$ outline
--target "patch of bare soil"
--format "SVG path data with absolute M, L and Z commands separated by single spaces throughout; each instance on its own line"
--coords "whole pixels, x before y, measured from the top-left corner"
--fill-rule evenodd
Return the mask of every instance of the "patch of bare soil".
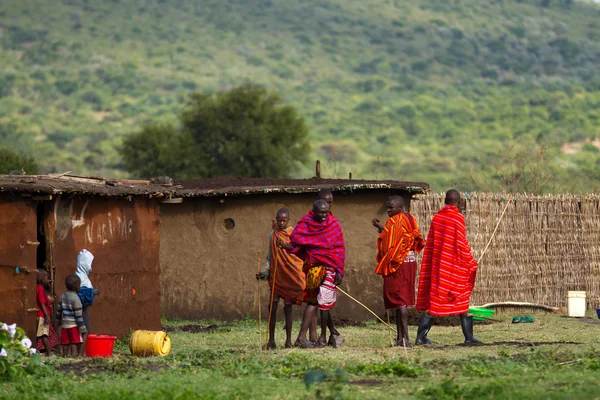
M 351 384 L 363 386 L 374 386 L 381 385 L 382 383 L 382 381 L 370 379 L 365 379 L 361 380 L 355 380 L 348 382 Z
M 163 327 L 163 330 L 167 332 L 179 332 L 200 333 L 211 333 L 216 331 L 219 327 L 216 325 L 211 325 L 204 327 L 200 325 L 194 324 L 190 324 L 177 327 Z
M 583 318 L 577 318 L 577 321 L 582 323 L 593 324 L 600 324 L 600 319 L 596 319 L 585 317 L 581 317 Z
M 352 320 L 347 318 L 339 317 L 333 317 L 333 321 L 335 326 L 338 327 L 365 327 L 366 325 L 364 322 Z
M 485 343 L 470 347 L 479 347 L 502 346 L 529 347 L 537 347 L 543 345 L 562 345 L 566 344 L 575 345 L 581 345 L 586 344 L 580 342 L 560 341 L 540 342 L 518 341 L 497 341 L 499 342 Z M 453 345 L 437 345 L 433 344 L 430 347 L 439 349 L 457 347 L 463 347 L 467 346 L 463 343 Z
M 131 358 L 115 360 L 99 358 L 88 358 L 80 361 L 76 361 L 59 365 L 55 367 L 58 371 L 69 373 L 73 373 L 78 376 L 83 376 L 103 373 L 122 374 L 135 373 L 149 371 L 155 372 L 168 369 L 168 365 L 148 362 L 142 364 L 137 362 L 135 358 Z

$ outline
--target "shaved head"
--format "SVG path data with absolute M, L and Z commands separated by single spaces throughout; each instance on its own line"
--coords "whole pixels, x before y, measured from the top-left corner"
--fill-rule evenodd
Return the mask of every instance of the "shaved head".
M 277 211 L 277 215 L 278 217 L 283 216 L 285 216 L 289 217 L 291 215 L 289 209 L 287 208 L 281 208 Z
M 403 197 L 396 195 L 392 196 L 390 196 L 387 201 L 388 203 L 398 205 L 404 207 L 404 201 Z
M 394 195 L 396 196 L 390 196 L 386 202 L 386 211 L 388 215 L 390 218 L 404 211 L 404 199 L 400 196 Z
M 38 272 L 37 279 L 37 283 L 40 284 L 45 282 L 45 280 L 47 280 L 49 276 L 48 272 L 46 270 L 40 269 Z
M 445 200 L 445 204 L 457 207 L 459 205 L 460 199 L 460 193 L 456 190 L 452 189 L 448 191 L 447 190 Z
M 72 275 L 68 275 L 65 279 L 65 284 L 66 288 L 70 291 L 78 291 L 80 286 L 81 282 L 80 278 L 75 274 L 70 274 Z
M 322 190 L 319 190 L 317 198 L 321 200 L 322 200 L 326 201 L 329 206 L 330 210 L 331 209 L 333 202 L 333 196 L 331 190 L 324 189 L 320 189 Z
M 329 206 L 327 202 L 325 200 L 319 199 L 313 203 L 313 209 L 315 212 L 317 211 L 321 212 L 330 210 L 329 209 Z
M 330 207 L 326 201 L 321 199 L 317 199 L 313 204 L 313 208 L 312 210 L 314 215 L 313 219 L 318 222 L 323 222 L 327 219 L 329 212 Z

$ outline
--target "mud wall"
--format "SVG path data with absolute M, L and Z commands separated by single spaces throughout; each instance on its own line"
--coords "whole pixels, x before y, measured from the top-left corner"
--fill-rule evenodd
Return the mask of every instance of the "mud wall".
M 221 198 L 185 199 L 182 204 L 161 204 L 161 244 L 160 251 L 161 273 L 162 310 L 168 318 L 178 318 L 199 319 L 204 318 L 235 319 L 249 315 L 256 316 L 256 303 L 257 283 L 254 276 L 257 270 L 257 263 L 264 267 L 271 224 L 278 208 L 287 206 L 291 211 L 291 221 L 294 225 L 310 208 L 315 198 L 315 193 L 302 194 L 271 194 Z M 374 190 L 351 193 L 334 193 L 333 212 L 340 222 L 345 236 L 347 251 L 346 274 L 341 287 L 377 312 L 384 313 L 382 294 L 382 278 L 372 273 L 375 267 L 377 231 L 371 224 L 372 218 L 377 217 L 383 222 L 388 218 L 385 212 L 385 201 L 392 192 L 385 190 Z M 337 316 L 359 320 L 370 318 L 370 314 L 351 300 L 340 294 L 338 304 L 334 312 Z M 263 313 L 268 303 L 268 289 L 265 282 L 261 282 Z M 294 316 L 300 318 L 301 312 L 296 309 Z M 401 193 L 404 197 L 408 204 L 408 193 Z M 231 230 L 231 221 L 224 221 L 230 218 L 235 225 Z
M 2 195 L 0 199 L 0 322 L 11 324 L 15 323 L 26 330 L 28 336 L 34 338 L 36 333 L 36 301 L 35 294 L 37 274 L 36 263 L 37 236 L 36 223 L 36 202 Z M 20 272 L 15 271 L 17 266 Z
M 65 291 L 64 280 L 67 275 L 75 272 L 77 255 L 81 249 L 87 249 L 95 256 L 92 267 L 93 271 L 90 278 L 94 287 L 101 291 L 90 311 L 92 333 L 101 334 L 124 335 L 131 329 L 160 329 L 159 236 L 160 219 L 157 200 L 138 197 L 131 200 L 96 197 L 78 197 L 60 196 L 52 202 L 47 214 L 47 239 L 50 243 L 51 264 L 55 267 L 55 292 L 58 296 Z

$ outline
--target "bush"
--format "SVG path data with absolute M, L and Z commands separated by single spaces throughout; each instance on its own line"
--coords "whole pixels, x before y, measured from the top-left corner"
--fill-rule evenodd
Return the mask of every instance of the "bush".
M 23 171 L 27 174 L 34 175 L 39 173 L 39 165 L 33 157 L 21 154 L 7 147 L 0 147 L 0 173 L 4 174 L 8 174 L 13 171 Z
M 35 366 L 42 363 L 41 357 L 36 351 L 31 340 L 27 338 L 23 329 L 16 327 L 16 324 L 8 325 L 4 323 L 0 323 L 0 379 L 9 380 L 32 371 Z

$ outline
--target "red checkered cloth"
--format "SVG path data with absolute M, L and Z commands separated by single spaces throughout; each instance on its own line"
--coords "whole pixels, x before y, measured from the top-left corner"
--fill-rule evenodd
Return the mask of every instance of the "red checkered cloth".
M 290 242 L 295 246 L 291 253 L 296 255 L 305 262 L 317 265 L 323 265 L 327 267 L 333 268 L 342 275 L 344 274 L 345 252 L 344 236 L 340 225 L 336 218 L 330 213 L 324 222 L 318 222 L 314 220 L 314 213 L 312 210 L 300 220 L 290 236 Z

